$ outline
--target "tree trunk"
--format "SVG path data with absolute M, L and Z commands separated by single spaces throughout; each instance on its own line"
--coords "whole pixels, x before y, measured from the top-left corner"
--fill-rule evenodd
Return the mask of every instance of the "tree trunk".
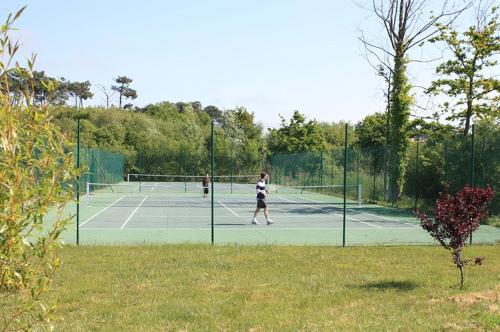
M 461 275 L 460 284 L 460 290 L 464 289 L 463 288 L 464 282 L 464 273 L 463 266 L 464 268 L 464 263 L 461 259 L 461 251 L 459 250 L 455 250 L 453 253 L 453 258 L 454 262 L 459 270 L 460 270 L 460 277 Z
M 389 144 L 390 140 L 389 138 L 390 132 L 389 128 L 390 124 L 390 109 L 391 97 L 390 99 L 392 85 L 391 84 L 391 80 L 392 78 L 390 72 L 389 75 L 388 79 L 387 98 L 387 102 L 386 125 L 386 133 L 384 151 L 384 180 L 383 178 L 384 184 L 383 183 L 384 189 L 384 200 L 388 200 L 389 199 L 388 194 L 388 186 L 387 175 L 388 169 L 387 165 L 388 161 L 388 151 L 387 151 Z
M 407 125 L 409 120 L 409 109 L 411 99 L 409 95 L 409 87 L 406 76 L 406 66 L 404 56 L 404 52 L 401 51 L 396 54 L 394 65 L 391 98 L 389 135 L 390 141 L 389 172 L 389 192 L 391 200 L 394 202 L 401 197 L 404 184 L 404 178 L 406 170 L 408 143 Z
M 464 282 L 464 278 L 463 265 L 460 265 L 459 268 L 460 269 L 461 277 L 460 290 L 464 289 L 463 288 Z

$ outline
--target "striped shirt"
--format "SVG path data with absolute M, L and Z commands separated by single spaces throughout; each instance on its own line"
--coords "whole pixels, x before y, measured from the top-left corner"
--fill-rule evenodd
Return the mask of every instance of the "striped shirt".
M 266 196 L 266 184 L 264 179 L 262 179 L 258 181 L 256 185 L 256 189 L 257 199 L 264 199 Z

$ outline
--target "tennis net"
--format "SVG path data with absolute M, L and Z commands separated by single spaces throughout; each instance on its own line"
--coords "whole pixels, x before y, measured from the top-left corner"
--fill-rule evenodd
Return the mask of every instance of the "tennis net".
M 179 175 L 157 174 L 150 174 L 128 173 L 127 176 L 127 182 L 162 182 L 167 183 L 172 182 L 176 182 L 183 183 L 181 182 L 194 183 L 201 183 L 205 177 L 205 175 Z M 256 183 L 259 179 L 261 175 L 219 175 L 213 176 L 213 182 L 236 183 Z

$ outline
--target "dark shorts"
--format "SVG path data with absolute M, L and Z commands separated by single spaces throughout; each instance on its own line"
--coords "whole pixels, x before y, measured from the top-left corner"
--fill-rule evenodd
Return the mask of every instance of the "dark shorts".
M 265 199 L 257 199 L 257 208 L 267 208 L 267 202 L 266 204 Z
M 204 188 L 204 193 L 207 194 L 209 193 L 209 188 Z

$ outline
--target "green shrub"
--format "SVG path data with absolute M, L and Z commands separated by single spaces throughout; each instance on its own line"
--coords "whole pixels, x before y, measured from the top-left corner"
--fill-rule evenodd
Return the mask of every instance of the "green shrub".
M 72 184 L 76 174 L 75 164 L 72 154 L 64 153 L 70 146 L 68 140 L 51 121 L 51 115 L 47 107 L 34 105 L 33 85 L 28 83 L 18 91 L 10 91 L 9 76 L 13 72 L 25 74 L 27 82 L 32 82 L 31 74 L 35 57 L 28 61 L 28 68 L 24 69 L 11 65 L 19 47 L 18 42 L 13 42 L 9 37 L 12 25 L 25 9 L 23 9 L 8 18 L 0 31 L 0 281 L 0 330 L 28 330 L 39 324 L 50 324 L 54 311 L 54 306 L 49 306 L 44 300 L 44 295 L 49 288 L 60 262 L 57 251 L 61 244 L 59 237 L 69 220 L 63 217 L 63 209 L 67 202 L 72 199 Z M 56 212 L 56 217 L 49 223 L 46 216 L 49 211 Z M 51 83 L 45 83 L 45 89 L 50 92 L 54 88 Z

